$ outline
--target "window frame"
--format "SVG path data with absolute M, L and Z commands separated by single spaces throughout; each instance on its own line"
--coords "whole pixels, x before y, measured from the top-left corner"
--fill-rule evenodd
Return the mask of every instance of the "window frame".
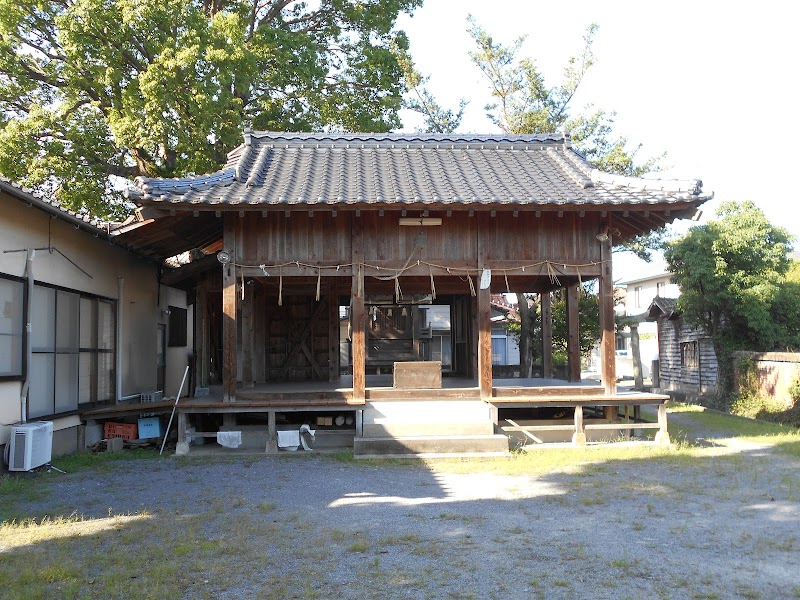
M 700 354 L 699 341 L 695 340 L 680 341 L 680 350 L 681 368 L 690 369 L 698 369 L 700 364 Z
M 19 319 L 20 343 L 21 356 L 27 352 L 28 337 L 26 333 L 27 313 L 27 297 L 28 293 L 27 286 L 27 280 L 23 277 L 19 277 L 4 273 L 0 273 L 0 279 L 9 281 L 20 284 L 22 288 L 22 300 L 19 312 Z M 27 366 L 24 360 L 20 357 L 19 374 L 0 374 L 0 382 L 11 381 L 24 381 L 27 375 Z M 0 333 L 0 335 L 4 335 L 15 336 L 15 333 L 7 334 Z
M 32 348 L 32 355 L 53 355 L 53 385 L 57 384 L 58 356 L 74 354 L 76 358 L 75 403 L 66 410 L 57 409 L 58 398 L 54 387 L 51 407 L 54 412 L 48 412 L 31 416 L 31 398 L 26 405 L 28 419 L 43 419 L 70 416 L 93 407 L 113 403 L 116 398 L 116 378 L 118 343 L 118 303 L 117 299 L 39 281 L 34 281 L 34 290 L 40 288 L 53 290 L 55 295 L 52 318 L 53 336 L 57 338 L 59 313 L 58 306 L 59 293 L 77 295 L 77 342 L 74 352 L 66 352 L 59 348 L 56 341 L 51 351 Z M 90 300 L 94 309 L 91 316 L 94 320 L 93 327 L 94 347 L 83 345 L 81 326 L 83 300 Z M 96 394 L 100 386 L 99 361 L 101 354 L 110 356 L 110 362 L 113 367 L 112 374 L 108 383 L 109 397 L 98 401 Z M 102 302 L 109 306 L 112 319 L 110 330 L 110 348 L 102 348 L 100 318 L 101 312 L 99 308 Z M 82 379 L 84 375 L 81 371 L 81 358 L 86 354 L 90 355 L 90 400 L 81 402 Z M 31 339 L 32 333 L 25 331 L 25 344 L 33 343 Z

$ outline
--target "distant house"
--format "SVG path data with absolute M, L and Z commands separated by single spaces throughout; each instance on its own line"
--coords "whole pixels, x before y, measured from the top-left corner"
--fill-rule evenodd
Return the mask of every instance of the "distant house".
M 618 330 L 616 339 L 617 371 L 619 377 L 633 377 L 633 351 L 631 339 L 632 335 L 631 323 L 638 324 L 639 354 L 642 366 L 642 374 L 644 378 L 651 378 L 652 361 L 658 359 L 659 354 L 658 331 L 656 323 L 647 321 L 646 317 L 650 306 L 654 299 L 659 298 L 677 297 L 680 291 L 677 285 L 671 281 L 671 274 L 663 269 L 650 274 L 622 281 L 616 284 L 624 293 L 624 303 L 621 316 L 627 317 L 627 324 Z
M 683 394 L 700 395 L 710 394 L 715 391 L 718 377 L 718 366 L 712 340 L 701 327 L 687 324 L 676 308 L 676 299 L 656 297 L 647 310 L 647 321 L 657 325 L 659 349 L 659 364 L 658 389 L 664 392 L 678 392 Z
M 76 213 L 29 192 L 7 180 L 0 180 L 0 446 L 8 441 L 10 426 L 23 422 L 45 420 L 54 422 L 53 453 L 58 454 L 79 450 L 92 435 L 81 428 L 84 412 L 138 398 L 140 393 L 159 391 L 176 395 L 193 343 L 192 310 L 188 305 L 185 292 L 159 284 L 163 267 L 116 241 L 109 225 Z

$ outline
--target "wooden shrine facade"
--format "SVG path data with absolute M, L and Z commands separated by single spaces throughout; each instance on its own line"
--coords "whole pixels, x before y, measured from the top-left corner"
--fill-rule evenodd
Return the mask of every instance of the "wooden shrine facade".
M 337 382 L 347 366 L 352 371 L 352 385 L 327 394 L 307 393 L 309 403 L 320 408 L 330 402 L 353 406 L 388 393 L 367 387 L 367 364 L 373 356 L 403 361 L 420 357 L 412 316 L 419 302 L 449 305 L 453 375 L 472 382 L 472 391 L 441 390 L 439 397 L 474 396 L 479 401 L 517 404 L 546 398 L 546 389 L 498 392 L 493 382 L 491 294 L 506 293 L 542 293 L 543 339 L 550 340 L 548 292 L 565 287 L 568 310 L 568 380 L 580 381 L 578 285 L 589 280 L 598 280 L 601 328 L 602 386 L 567 405 L 578 407 L 604 396 L 609 406 L 628 403 L 616 397 L 614 313 L 612 287 L 612 245 L 694 214 L 711 195 L 702 193 L 700 181 L 662 182 L 613 176 L 595 171 L 563 135 L 512 136 L 365 134 L 306 134 L 245 132 L 245 143 L 230 154 L 225 168 L 211 175 L 173 180 L 139 179 L 128 196 L 140 205 L 135 217 L 113 230 L 120 240 L 159 260 L 191 250 L 194 260 L 164 275 L 164 283 L 186 287 L 195 294 L 196 382 L 201 386 L 221 380 L 222 399 L 213 411 L 241 411 L 254 398 L 273 408 L 288 399 L 281 393 L 259 396 L 253 389 L 278 382 Z M 348 339 L 350 365 L 340 364 L 340 348 Z M 381 337 L 369 334 L 376 325 L 376 308 L 381 308 Z M 405 315 L 389 316 L 391 306 Z M 564 402 L 563 389 L 554 398 Z M 544 352 L 545 372 L 550 355 Z
M 297 380 L 297 369 L 301 378 L 338 380 L 339 305 L 348 305 L 352 345 L 353 396 L 364 399 L 367 352 L 365 307 L 375 298 L 388 298 L 398 305 L 420 296 L 449 304 L 454 314 L 454 370 L 460 377 L 477 378 L 481 394 L 492 395 L 490 294 L 508 292 L 543 293 L 561 287 L 567 287 L 575 341 L 569 346 L 572 371 L 579 369 L 580 356 L 577 341 L 577 283 L 597 278 L 610 289 L 610 276 L 604 276 L 604 265 L 610 266 L 610 240 L 597 240 L 604 218 L 600 212 L 581 214 L 577 211 L 543 213 L 511 211 L 395 210 L 384 208 L 370 210 L 230 212 L 222 216 L 224 224 L 221 289 L 223 313 L 223 384 L 226 400 L 235 399 L 237 380 L 250 387 L 256 381 Z M 612 359 L 604 362 L 603 378 L 614 383 L 613 307 L 608 293 L 602 300 L 605 313 L 611 312 L 604 338 Z M 263 331 L 264 346 L 259 344 L 258 332 Z

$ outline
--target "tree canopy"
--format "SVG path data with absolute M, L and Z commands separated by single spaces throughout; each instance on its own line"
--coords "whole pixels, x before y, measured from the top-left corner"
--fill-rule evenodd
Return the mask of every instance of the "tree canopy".
M 762 211 L 752 202 L 725 202 L 717 211 L 717 219 L 701 226 L 694 227 L 684 236 L 667 244 L 665 256 L 668 266 L 681 290 L 678 306 L 688 322 L 701 325 L 712 338 L 721 366 L 720 383 L 726 387 L 730 354 L 738 350 L 767 351 L 785 349 L 797 341 L 797 330 L 800 325 L 800 303 L 796 283 L 786 280 L 792 239 L 786 230 L 770 223 Z
M 242 128 L 300 131 L 309 130 L 386 131 L 399 126 L 398 112 L 405 89 L 401 62 L 409 46 L 405 35 L 393 29 L 398 13 L 412 11 L 423 0 L 321 0 L 311 3 L 294 0 L 65 0 L 44 2 L 0 0 L 0 172 L 5 176 L 50 193 L 68 207 L 106 217 L 123 212 L 113 192 L 114 177 L 171 176 L 212 171 L 224 163 L 226 153 L 241 142 Z

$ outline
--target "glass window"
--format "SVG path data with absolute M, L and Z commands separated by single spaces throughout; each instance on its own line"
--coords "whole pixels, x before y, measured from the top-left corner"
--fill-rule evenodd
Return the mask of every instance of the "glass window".
M 54 391 L 55 355 L 51 353 L 38 353 L 33 355 L 30 367 L 30 383 L 28 409 L 28 418 L 35 418 L 54 413 Z
M 34 289 L 32 304 L 32 329 L 31 336 L 33 355 L 31 367 L 31 382 L 29 408 L 29 417 L 34 418 L 77 411 L 79 404 L 114 399 L 115 357 L 115 302 L 81 295 L 75 292 L 36 285 Z
M 5 377 L 22 378 L 22 364 L 24 317 L 23 311 L 24 303 L 24 282 L 0 278 L 0 378 Z
M 39 286 L 35 286 L 33 291 L 31 325 L 32 323 L 31 340 L 33 352 L 53 352 L 55 348 L 55 312 L 56 293 L 54 289 Z
M 507 364 L 506 345 L 506 337 L 494 337 L 492 340 L 492 364 L 502 365 Z

